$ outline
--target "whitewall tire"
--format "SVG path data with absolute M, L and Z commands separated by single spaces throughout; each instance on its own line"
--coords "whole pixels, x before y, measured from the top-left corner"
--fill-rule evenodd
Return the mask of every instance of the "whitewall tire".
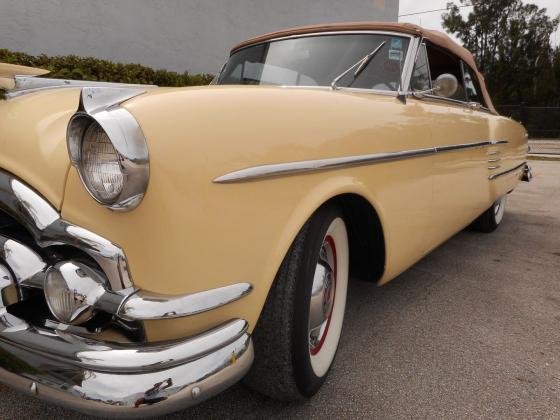
M 348 235 L 342 213 L 337 207 L 328 205 L 318 210 L 299 232 L 281 266 L 269 294 L 262 313 L 253 334 L 255 349 L 255 361 L 251 370 L 245 379 L 245 383 L 257 391 L 280 400 L 299 400 L 314 395 L 322 385 L 333 363 L 337 351 L 343 325 L 348 285 L 349 259 Z
M 486 233 L 490 233 L 496 230 L 500 225 L 503 221 L 507 203 L 507 195 L 504 195 L 494 202 L 491 207 L 487 210 L 472 223 L 471 228 L 477 231 Z

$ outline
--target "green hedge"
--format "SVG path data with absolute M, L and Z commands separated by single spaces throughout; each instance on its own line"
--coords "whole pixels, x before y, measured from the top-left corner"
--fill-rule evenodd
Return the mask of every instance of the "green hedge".
M 174 87 L 208 85 L 214 77 L 209 74 L 198 74 L 180 73 L 164 70 L 157 70 L 137 64 L 124 64 L 88 57 L 81 57 L 72 55 L 66 56 L 33 56 L 23 53 L 10 51 L 6 49 L 0 49 L 0 62 L 41 68 L 51 71 L 47 77 L 67 79 L 142 84 L 154 84 L 160 86 L 170 86 Z

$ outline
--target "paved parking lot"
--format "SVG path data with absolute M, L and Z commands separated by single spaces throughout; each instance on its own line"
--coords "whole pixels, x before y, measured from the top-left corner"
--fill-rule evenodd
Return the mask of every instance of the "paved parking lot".
M 311 401 L 299 404 L 282 404 L 267 399 L 238 386 L 195 408 L 166 417 L 170 419 L 191 418 L 381 418 L 560 418 L 560 162 L 532 162 L 536 178 L 532 184 L 523 184 L 511 195 L 505 220 L 497 232 L 490 235 L 462 232 L 387 286 L 380 288 L 358 281 L 351 283 L 348 310 L 340 349 L 329 379 L 320 393 Z M 0 418 L 84 418 L 71 411 L 58 408 L 2 388 L 0 395 Z

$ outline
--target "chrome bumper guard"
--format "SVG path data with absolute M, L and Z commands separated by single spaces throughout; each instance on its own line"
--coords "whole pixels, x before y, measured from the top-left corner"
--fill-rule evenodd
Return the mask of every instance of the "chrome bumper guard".
M 232 385 L 244 376 L 251 366 L 254 356 L 252 343 L 247 331 L 247 323 L 242 320 L 235 320 L 207 332 L 184 341 L 157 345 L 132 346 L 98 342 L 59 331 L 54 332 L 33 327 L 3 310 L 0 316 L 0 381 L 23 392 L 82 412 L 109 417 L 128 418 L 159 415 L 189 407 L 215 395 Z

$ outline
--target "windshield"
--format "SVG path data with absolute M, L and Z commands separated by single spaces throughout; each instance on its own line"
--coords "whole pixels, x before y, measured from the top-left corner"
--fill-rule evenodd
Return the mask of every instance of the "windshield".
M 337 86 L 392 91 L 398 90 L 405 58 L 409 47 L 409 38 L 404 36 L 375 34 L 338 34 L 303 37 L 274 41 L 245 48 L 234 53 L 218 78 L 217 84 L 300 86 L 330 86 L 333 80 L 383 44 L 377 53 L 354 81 L 355 72 L 351 71 L 337 82 Z

